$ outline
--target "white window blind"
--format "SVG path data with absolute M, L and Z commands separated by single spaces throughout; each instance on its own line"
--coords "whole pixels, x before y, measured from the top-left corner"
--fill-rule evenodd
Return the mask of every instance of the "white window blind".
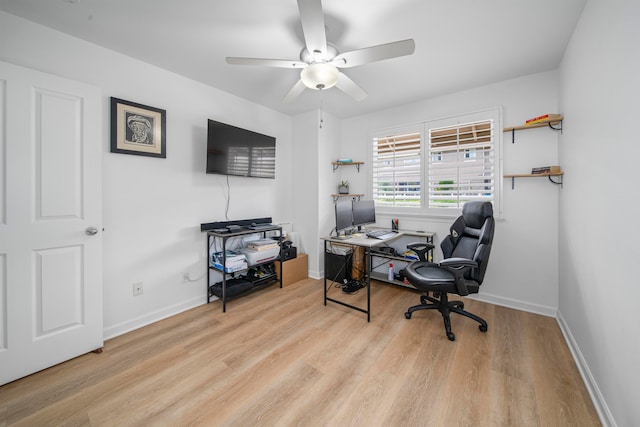
M 495 174 L 494 123 L 493 119 L 429 129 L 429 137 L 428 202 L 429 208 L 460 208 L 466 201 L 475 200 L 483 200 L 494 201 L 495 189 Z
M 378 206 L 415 207 L 421 207 L 421 193 L 422 189 L 421 178 L 422 174 L 421 167 L 421 132 L 410 132 L 373 138 L 373 158 L 372 162 L 373 198 Z

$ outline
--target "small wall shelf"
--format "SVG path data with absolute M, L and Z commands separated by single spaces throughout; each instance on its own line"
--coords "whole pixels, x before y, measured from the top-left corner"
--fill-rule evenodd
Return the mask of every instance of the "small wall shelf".
M 364 164 L 364 162 L 357 162 L 353 161 L 355 162 L 332 162 L 334 172 L 341 166 L 356 166 L 358 173 L 360 170 L 360 165 Z
M 564 117 L 560 116 L 552 119 L 546 120 L 530 125 L 523 125 L 511 127 L 506 127 L 503 131 L 512 133 L 512 143 L 515 143 L 515 131 L 519 130 L 523 130 L 542 127 L 548 127 L 553 130 L 562 132 L 562 126 Z
M 564 172 L 557 173 L 533 174 L 505 174 L 503 178 L 511 178 L 512 182 L 512 190 L 515 186 L 515 178 L 519 178 L 542 177 L 547 177 L 551 183 L 562 186 L 563 184 L 563 178 Z M 559 181 L 554 181 L 551 177 L 559 177 Z
M 355 200 L 360 200 L 361 197 L 365 195 L 363 194 L 332 194 L 333 201 L 336 202 L 339 198 L 346 197 L 350 197 L 354 199 Z

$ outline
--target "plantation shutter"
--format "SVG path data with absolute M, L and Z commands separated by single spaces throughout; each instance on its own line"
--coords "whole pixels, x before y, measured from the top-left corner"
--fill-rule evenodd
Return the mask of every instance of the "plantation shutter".
M 429 129 L 429 151 L 428 190 L 429 208 L 460 208 L 466 201 L 475 200 L 485 200 L 493 202 L 495 193 L 495 175 L 494 130 L 493 119 L 444 127 Z
M 372 196 L 378 206 L 412 207 L 421 207 L 421 135 L 419 131 L 382 137 L 374 137 L 373 143 L 372 177 L 373 181 Z

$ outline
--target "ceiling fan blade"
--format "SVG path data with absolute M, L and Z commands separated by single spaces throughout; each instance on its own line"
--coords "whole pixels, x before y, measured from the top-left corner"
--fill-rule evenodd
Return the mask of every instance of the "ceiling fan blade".
M 297 0 L 305 42 L 307 50 L 311 53 L 315 52 L 319 52 L 323 54 L 327 53 L 327 44 L 324 17 L 322 7 L 321 0 Z
M 306 87 L 302 81 L 303 80 L 298 80 L 298 81 L 289 92 L 283 99 L 282 102 L 287 103 L 291 102 L 292 101 L 304 91 Z
M 255 58 L 227 57 L 226 60 L 227 64 L 237 65 L 262 66 L 284 68 L 295 68 L 300 69 L 306 67 L 308 64 L 300 61 L 292 60 Z
M 413 54 L 415 50 L 415 43 L 413 39 L 408 39 L 401 41 L 393 42 L 347 52 L 337 55 L 331 62 L 334 66 L 341 68 L 347 68 L 387 59 Z
M 337 82 L 335 86 L 350 96 L 357 101 L 361 101 L 365 99 L 368 95 L 365 91 L 352 80 L 347 76 L 340 71 Z

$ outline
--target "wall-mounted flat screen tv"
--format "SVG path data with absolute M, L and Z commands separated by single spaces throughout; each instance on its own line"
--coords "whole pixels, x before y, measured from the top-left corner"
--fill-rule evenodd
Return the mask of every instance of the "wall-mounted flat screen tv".
M 276 138 L 209 119 L 208 124 L 206 173 L 263 178 L 275 178 L 276 146 Z

